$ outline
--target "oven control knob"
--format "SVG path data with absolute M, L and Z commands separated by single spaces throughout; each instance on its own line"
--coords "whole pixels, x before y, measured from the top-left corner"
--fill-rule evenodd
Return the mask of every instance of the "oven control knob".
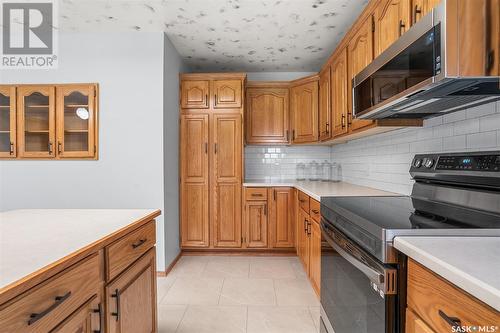
M 434 164 L 434 160 L 431 158 L 425 158 L 423 162 L 425 167 L 427 168 L 431 168 Z
M 420 159 L 416 159 L 413 164 L 414 167 L 416 168 L 420 168 L 422 165 L 422 160 Z

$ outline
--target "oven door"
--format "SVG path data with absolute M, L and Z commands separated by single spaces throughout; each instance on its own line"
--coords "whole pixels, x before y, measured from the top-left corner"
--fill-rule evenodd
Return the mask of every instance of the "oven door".
M 321 307 L 322 331 L 330 333 L 394 333 L 397 329 L 397 270 L 393 267 L 382 264 L 368 254 L 330 224 L 323 220 L 321 224 L 322 234 L 330 247 L 321 252 Z

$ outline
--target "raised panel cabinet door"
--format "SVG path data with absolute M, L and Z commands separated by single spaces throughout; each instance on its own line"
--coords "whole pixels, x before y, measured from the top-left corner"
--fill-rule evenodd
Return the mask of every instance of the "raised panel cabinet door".
M 318 296 L 320 293 L 321 277 L 320 279 L 321 271 L 321 232 L 319 223 L 312 220 L 310 220 L 309 227 L 310 249 L 310 260 L 309 265 L 310 267 L 309 272 L 310 280 L 315 291 Z
M 330 68 L 328 68 L 320 74 L 319 83 L 319 140 L 327 140 L 331 138 L 332 131 L 331 112 L 331 77 Z
M 310 238 L 308 233 L 309 227 L 310 219 L 309 215 L 304 212 L 303 210 L 299 209 L 299 215 L 300 217 L 298 221 L 299 242 L 300 246 L 300 258 L 304 267 L 306 273 L 309 275 L 309 270 L 310 248 Z
M 13 158 L 17 156 L 16 133 L 16 89 L 14 86 L 0 85 L 0 158 Z
M 18 106 L 18 152 L 20 157 L 33 158 L 53 158 L 56 156 L 55 143 L 55 86 L 21 86 L 17 88 Z
M 353 119 L 352 109 L 353 111 L 352 98 L 352 79 L 373 60 L 373 41 L 372 22 L 372 18 L 370 15 L 365 21 L 351 40 L 348 45 L 348 103 L 349 107 L 347 117 L 347 119 L 349 130 L 354 131 L 374 124 L 374 120 L 367 120 Z
M 250 144 L 269 143 L 289 143 L 289 91 L 285 88 L 248 88 L 246 94 L 246 108 L 245 112 L 246 116 L 246 142 Z
M 273 248 L 293 248 L 295 244 L 294 240 L 295 236 L 293 219 L 294 215 L 293 212 L 294 208 L 293 201 L 293 188 L 281 187 L 272 188 L 272 195 L 270 198 L 271 203 L 270 222 L 270 233 Z
M 408 30 L 410 26 L 410 0 L 382 0 L 377 7 L 375 11 L 375 57 L 379 55 L 384 51 L 401 36 L 404 32 Z
M 58 157 L 65 158 L 85 158 L 94 157 L 96 153 L 96 120 L 97 116 L 96 99 L 96 85 L 68 85 L 66 86 L 58 86 L 56 89 L 57 103 L 56 107 L 57 147 L 56 151 Z
M 180 150 L 181 166 L 181 182 L 180 186 L 181 194 L 181 246 L 186 247 L 209 247 L 209 155 L 208 151 L 209 147 L 209 124 L 208 115 L 181 115 L 181 146 Z
M 218 114 L 213 116 L 212 121 L 212 140 L 213 142 L 212 153 L 214 181 L 217 183 L 222 182 L 242 182 L 242 122 L 240 114 L 230 114 L 224 115 Z
M 301 143 L 316 142 L 318 139 L 318 81 L 307 83 L 291 88 L 292 123 L 292 141 L 295 143 Z
M 214 246 L 221 248 L 238 248 L 242 246 L 242 203 L 241 194 L 242 188 L 241 183 L 218 183 L 215 188 L 214 198 L 213 201 L 215 206 L 213 219 L 214 231 Z
M 246 216 L 246 233 L 245 237 L 246 243 L 246 247 L 251 248 L 268 248 L 268 206 L 266 201 L 247 201 L 245 210 Z
M 240 108 L 242 105 L 242 88 L 243 82 L 240 80 L 213 80 L 213 106 L 215 109 L 224 108 Z
M 183 80 L 181 84 L 181 107 L 185 109 L 205 109 L 209 108 L 209 89 L 210 81 L 206 80 Z
M 407 308 L 406 311 L 406 324 L 405 328 L 406 328 L 405 332 L 408 333 L 437 333 L 433 330 L 420 318 L 411 310 Z
M 348 106 L 348 88 L 347 55 L 347 49 L 344 49 L 336 58 L 332 63 L 331 68 L 331 76 L 332 74 L 331 87 L 332 109 L 333 137 L 345 134 L 348 130 L 347 122 Z
M 56 327 L 51 333 L 87 333 L 104 332 L 103 318 L 104 312 L 103 314 L 104 309 L 103 304 L 99 302 L 99 296 L 95 296 L 88 301 Z
M 106 287 L 107 309 L 106 319 L 109 333 L 151 333 L 157 331 L 156 305 L 156 282 L 155 253 L 156 249 L 152 248 L 112 282 Z

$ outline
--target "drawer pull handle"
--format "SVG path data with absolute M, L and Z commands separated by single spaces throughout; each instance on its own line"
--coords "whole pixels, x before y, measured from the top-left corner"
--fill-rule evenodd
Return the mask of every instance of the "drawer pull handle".
M 64 295 L 62 296 L 56 296 L 55 298 L 55 302 L 49 307 L 43 311 L 39 313 L 33 313 L 30 315 L 30 319 L 28 321 L 28 325 L 31 325 L 41 319 L 55 309 L 71 296 L 71 290 Z
M 459 318 L 455 317 L 450 317 L 445 313 L 441 310 L 438 311 L 438 312 L 441 317 L 442 318 L 452 327 L 456 327 L 461 325 L 461 321 Z
M 116 299 L 116 312 L 111 312 L 111 315 L 116 317 L 116 321 L 119 321 L 120 313 L 120 294 L 118 289 L 115 289 L 115 293 L 111 295 L 111 297 Z
M 133 244 L 132 243 L 132 248 L 136 249 L 137 248 L 144 244 L 147 240 L 146 237 L 145 239 L 141 239 L 137 242 Z
M 299 202 L 304 203 L 305 201 L 305 199 L 299 199 Z
M 93 333 L 103 333 L 102 330 L 103 325 L 102 316 L 102 306 L 100 302 L 97 309 L 93 309 L 93 313 L 98 313 L 99 317 L 99 330 L 93 330 Z
M 257 197 L 261 197 L 264 196 L 260 193 L 252 193 L 251 196 Z
M 318 210 L 314 209 L 312 209 L 312 211 L 314 214 L 318 214 L 320 212 Z

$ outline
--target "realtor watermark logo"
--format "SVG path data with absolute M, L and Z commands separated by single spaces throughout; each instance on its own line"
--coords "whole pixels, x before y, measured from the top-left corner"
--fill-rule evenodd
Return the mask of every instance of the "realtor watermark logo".
M 0 69 L 52 69 L 57 67 L 58 63 L 57 49 L 58 43 L 58 31 L 56 27 L 58 26 L 57 0 L 0 0 L 0 26 L 2 30 L 1 35 L 1 56 Z

